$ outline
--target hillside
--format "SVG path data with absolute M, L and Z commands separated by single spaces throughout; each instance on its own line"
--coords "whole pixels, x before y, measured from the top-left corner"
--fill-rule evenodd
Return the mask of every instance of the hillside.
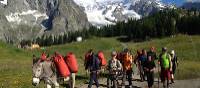
M 127 46 L 132 49 L 134 55 L 137 49 L 141 49 L 143 48 L 147 49 L 151 46 L 155 46 L 157 48 L 157 52 L 160 53 L 161 49 L 161 47 L 166 46 L 170 49 L 174 49 L 177 53 L 180 63 L 177 72 L 176 78 L 179 79 L 190 79 L 200 77 L 200 58 L 200 52 L 197 51 L 200 50 L 200 36 L 177 35 L 178 36 L 168 38 L 160 39 L 154 39 L 150 41 L 137 43 L 131 42 L 122 42 L 118 41 L 116 37 L 114 38 L 94 38 L 78 43 L 79 42 L 74 42 L 69 44 L 59 45 L 49 47 L 45 47 L 45 48 L 50 54 L 50 55 L 55 51 L 57 51 L 64 55 L 68 52 L 71 51 L 75 53 L 78 59 L 79 66 L 79 70 L 77 78 L 77 84 L 80 83 L 85 83 L 88 79 L 85 73 L 83 66 L 84 55 L 87 50 L 91 48 L 95 49 L 95 53 L 99 50 L 103 50 L 106 56 L 107 61 L 108 60 L 110 56 L 110 52 L 113 50 L 122 50 L 124 46 L 128 45 Z M 33 50 L 35 51 L 24 50 L 18 49 L 10 45 L 4 44 L 5 43 L 0 43 L 0 49 L 1 53 L 0 58 L 0 87 L 13 88 L 17 88 L 21 87 L 26 88 L 32 87 L 31 81 L 32 81 L 31 69 L 32 59 L 31 61 L 32 54 L 37 54 L 35 55 L 39 56 L 39 52 L 41 52 L 41 50 Z

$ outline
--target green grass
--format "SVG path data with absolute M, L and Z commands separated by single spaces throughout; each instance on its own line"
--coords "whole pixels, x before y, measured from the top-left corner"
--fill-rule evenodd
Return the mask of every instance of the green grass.
M 177 70 L 176 78 L 179 79 L 187 79 L 200 77 L 200 52 L 197 50 L 200 50 L 200 36 L 194 36 L 178 35 L 174 38 L 154 39 L 152 41 L 148 41 L 139 43 L 130 42 L 126 43 L 119 42 L 116 38 L 94 38 L 78 43 L 80 42 L 75 42 L 67 44 L 62 45 L 58 45 L 47 47 L 45 47 L 48 52 L 52 55 L 54 51 L 57 51 L 64 55 L 68 52 L 74 52 L 77 57 L 79 66 L 79 70 L 77 80 L 77 84 L 81 83 L 85 83 L 88 79 L 88 78 L 85 74 L 84 65 L 83 67 L 84 54 L 91 48 L 95 49 L 95 53 L 99 50 L 103 50 L 107 59 L 111 58 L 110 57 L 110 53 L 113 49 L 118 51 L 123 49 L 123 45 L 126 45 L 133 50 L 133 54 L 135 54 L 135 50 L 140 49 L 149 49 L 149 47 L 154 46 L 156 47 L 158 54 L 161 50 L 161 47 L 166 46 L 170 49 L 175 49 L 176 52 L 178 56 L 180 62 L 179 66 Z M 32 51 L 28 50 L 18 49 L 10 45 L 0 42 L 0 87 L 13 88 L 27 88 L 32 87 L 31 81 L 32 75 L 31 67 L 32 63 L 32 54 L 37 54 L 35 55 L 39 56 L 42 50 L 34 50 Z

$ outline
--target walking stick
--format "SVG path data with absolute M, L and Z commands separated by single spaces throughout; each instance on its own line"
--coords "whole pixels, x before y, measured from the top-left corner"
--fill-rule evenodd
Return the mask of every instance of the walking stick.
M 158 65 L 158 88 L 159 88 L 160 78 L 160 74 L 159 63 Z

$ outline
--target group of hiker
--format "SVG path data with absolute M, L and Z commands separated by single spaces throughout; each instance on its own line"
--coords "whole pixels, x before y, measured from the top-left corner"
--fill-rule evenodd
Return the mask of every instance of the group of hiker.
M 113 88 L 118 88 L 118 84 L 119 76 L 122 76 L 122 86 L 125 86 L 126 79 L 128 80 L 129 86 L 130 87 L 132 87 L 133 71 L 133 65 L 136 64 L 134 65 L 138 68 L 141 80 L 142 81 L 147 80 L 148 87 L 151 88 L 153 88 L 152 87 L 154 83 L 154 72 L 156 69 L 156 60 L 158 63 L 157 71 L 159 72 L 159 77 L 157 78 L 161 78 L 161 82 L 163 83 L 163 87 L 169 87 L 169 82 L 171 79 L 171 83 L 174 83 L 174 76 L 176 68 L 178 64 L 177 57 L 174 50 L 172 50 L 169 52 L 165 46 L 164 48 L 163 46 L 162 51 L 158 57 L 155 48 L 156 47 L 151 47 L 149 51 L 148 52 L 144 49 L 140 50 L 137 50 L 137 54 L 134 56 L 131 51 L 132 50 L 125 48 L 122 52 L 112 51 L 111 54 L 111 60 L 110 58 L 107 65 L 106 65 L 104 61 L 107 61 L 105 60 L 103 61 L 104 65 L 105 68 L 105 64 L 106 66 L 107 71 L 108 69 L 107 84 L 108 88 L 115 87 Z M 90 71 L 90 78 L 88 88 L 92 88 L 91 87 L 94 81 L 97 87 L 98 88 L 99 86 L 98 78 L 98 74 L 102 65 L 102 59 L 106 59 L 104 58 L 98 59 L 99 57 L 99 52 L 96 54 L 95 55 L 92 49 L 91 49 L 86 53 L 85 58 L 85 70 Z
M 178 64 L 177 57 L 174 50 L 172 50 L 169 53 L 166 47 L 162 47 L 162 51 L 158 57 L 156 51 L 155 47 L 151 47 L 148 53 L 145 49 L 139 50 L 138 49 L 136 55 L 133 55 L 130 49 L 126 48 L 121 51 L 122 52 L 112 51 L 111 54 L 109 61 L 108 59 L 108 64 L 103 52 L 104 51 L 99 51 L 95 54 L 92 48 L 88 52 L 86 52 L 84 62 L 85 70 L 90 73 L 88 88 L 92 88 L 93 82 L 95 82 L 96 87 L 99 88 L 100 84 L 99 86 L 98 76 L 102 69 L 106 70 L 108 71 L 107 82 L 107 87 L 109 88 L 113 87 L 118 88 L 118 87 L 119 82 L 118 82 L 120 75 L 122 80 L 121 85 L 124 86 L 127 78 L 129 85 L 130 88 L 134 87 L 132 82 L 133 78 L 133 68 L 134 64 L 136 66 L 138 70 L 140 75 L 141 81 L 147 81 L 148 87 L 153 88 L 152 87 L 154 83 L 154 72 L 156 69 L 156 65 L 155 63 L 157 60 L 158 64 L 158 68 L 159 76 L 161 79 L 162 84 L 163 82 L 163 87 L 169 87 L 169 84 L 170 78 L 172 83 L 174 83 L 174 76 L 176 68 Z M 72 52 L 66 54 L 68 55 L 64 56 L 63 56 L 57 52 L 55 52 L 55 54 L 50 58 L 55 62 L 55 66 L 57 67 L 59 75 L 63 76 L 61 77 L 66 77 L 70 75 L 74 75 L 72 77 L 73 83 L 72 88 L 74 88 L 75 84 L 75 75 L 78 71 L 78 63 L 75 56 Z M 40 61 L 48 60 L 48 56 L 44 53 L 43 54 L 42 52 Z

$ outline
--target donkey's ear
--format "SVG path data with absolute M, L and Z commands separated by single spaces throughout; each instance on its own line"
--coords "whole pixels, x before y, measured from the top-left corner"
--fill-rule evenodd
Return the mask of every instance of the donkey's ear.
M 32 62 L 33 60 L 33 64 L 38 63 L 40 59 L 41 58 L 35 58 L 37 57 L 34 58 L 33 56 Z

